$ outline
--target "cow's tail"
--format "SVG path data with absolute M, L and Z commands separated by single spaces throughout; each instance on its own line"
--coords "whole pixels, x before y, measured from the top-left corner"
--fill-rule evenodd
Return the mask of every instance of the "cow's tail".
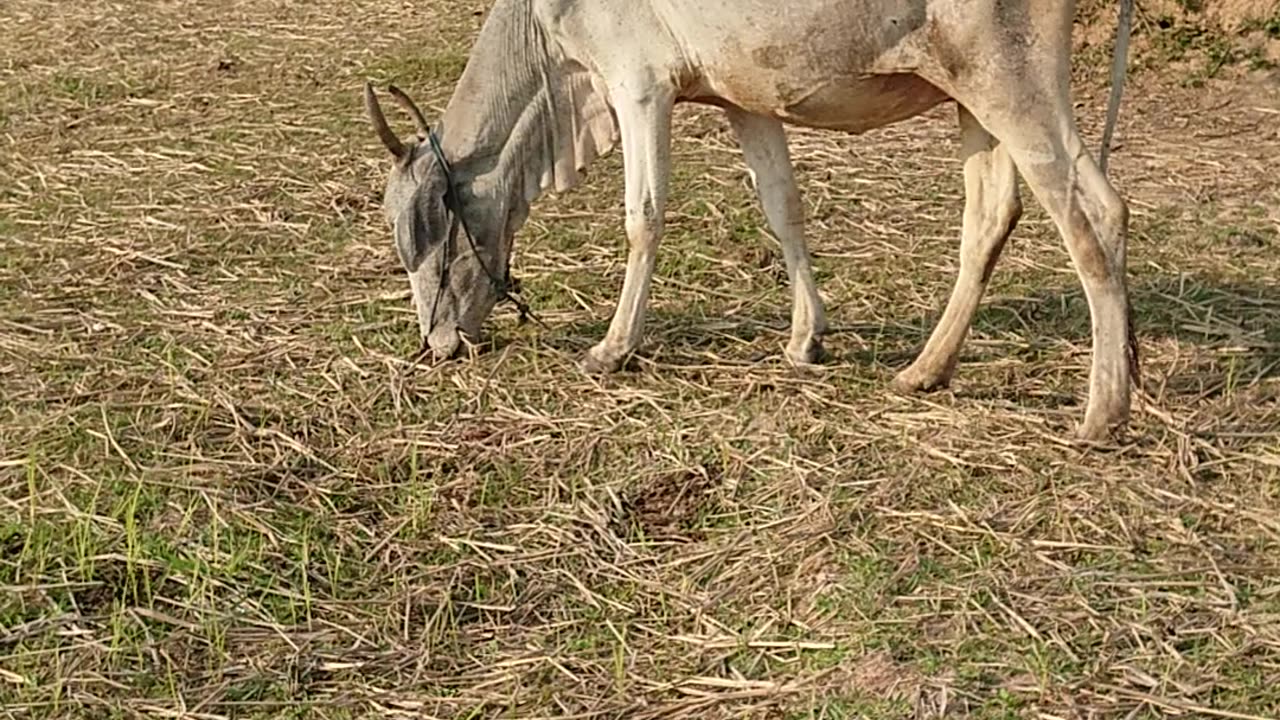
M 1118 115 L 1124 85 L 1135 0 L 1120 0 L 1119 15 L 1111 75 L 1111 89 L 1100 151 L 1099 163 L 1101 170 L 1105 175 L 1114 130 Z

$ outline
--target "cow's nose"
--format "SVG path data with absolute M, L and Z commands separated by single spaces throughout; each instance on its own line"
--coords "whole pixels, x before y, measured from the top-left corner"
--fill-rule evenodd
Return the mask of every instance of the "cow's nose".
M 437 327 L 424 337 L 423 346 L 423 354 L 432 357 L 436 362 L 440 362 L 451 359 L 458 355 L 462 345 L 461 339 L 456 327 Z

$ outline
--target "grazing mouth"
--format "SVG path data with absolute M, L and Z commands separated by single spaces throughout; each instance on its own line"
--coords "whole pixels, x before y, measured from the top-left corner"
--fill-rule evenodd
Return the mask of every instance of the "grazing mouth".
M 413 353 L 411 360 L 412 364 L 438 365 L 467 356 L 472 358 L 491 352 L 498 346 L 493 337 L 478 334 L 474 335 L 461 331 L 454 331 L 445 343 L 440 343 L 440 333 L 432 332 L 436 341 L 433 345 L 432 337 L 424 337 L 418 350 Z
M 427 361 L 437 363 L 448 361 L 457 357 L 465 344 L 458 330 L 450 328 L 438 328 L 423 336 L 421 346 L 415 355 L 415 362 Z
M 415 363 L 430 362 L 436 359 L 435 353 L 426 337 L 423 337 L 419 349 L 413 353 L 413 360 Z

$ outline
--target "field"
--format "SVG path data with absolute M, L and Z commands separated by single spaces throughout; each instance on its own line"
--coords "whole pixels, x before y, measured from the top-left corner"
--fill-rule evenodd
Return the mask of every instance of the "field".
M 903 396 L 888 385 L 925 340 L 955 278 L 963 194 L 952 108 L 860 137 L 791 132 L 818 276 L 832 325 L 825 365 L 800 370 L 782 359 L 791 304 L 780 249 L 766 229 L 739 152 L 719 112 L 685 107 L 678 111 L 675 176 L 644 349 L 621 375 L 585 376 L 574 363 L 605 332 L 625 262 L 620 154 L 600 160 L 577 190 L 541 199 L 518 239 L 513 269 L 544 328 L 500 307 L 487 326 L 493 345 L 472 357 L 432 366 L 409 363 L 419 344 L 407 286 L 378 208 L 388 160 L 364 118 L 359 89 L 366 78 L 406 87 L 433 117 L 442 110 L 489 4 L 471 0 L 228 0 L 218 3 L 11 0 L 0 7 L 0 590 L 0 718 L 1105 718 L 1280 717 L 1280 77 L 1265 50 L 1235 50 L 1237 37 L 1142 12 L 1110 173 L 1132 208 L 1129 267 L 1145 380 L 1127 435 L 1111 448 L 1082 448 L 1070 436 L 1083 411 L 1089 356 L 1088 308 L 1059 236 L 1024 187 L 1027 211 L 1001 261 L 950 391 Z M 1085 16 L 1077 69 L 1077 114 L 1091 151 L 1098 148 L 1114 19 Z M 1280 37 L 1280 16 L 1250 24 L 1251 37 Z

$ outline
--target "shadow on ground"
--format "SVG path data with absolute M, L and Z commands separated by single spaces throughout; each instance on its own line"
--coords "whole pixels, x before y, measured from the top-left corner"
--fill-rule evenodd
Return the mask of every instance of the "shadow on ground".
M 1143 352 L 1144 382 L 1155 382 L 1175 396 L 1194 395 L 1201 399 L 1230 388 L 1253 384 L 1280 375 L 1280 287 L 1264 284 L 1225 283 L 1195 275 L 1164 278 L 1139 278 L 1130 284 L 1136 327 Z M 1070 344 L 1086 355 L 1090 352 L 1089 315 L 1084 295 L 1079 286 L 1061 286 L 1022 296 L 989 294 L 978 314 L 961 359 L 962 364 L 1015 356 L 1036 364 Z M 789 306 L 780 306 L 772 314 L 718 316 L 653 307 L 647 316 L 647 343 L 627 367 L 633 371 L 646 361 L 669 367 L 704 366 L 709 357 L 740 364 L 780 361 L 780 348 L 787 340 Z M 907 366 L 918 354 L 938 318 L 948 288 L 939 294 L 937 310 L 897 322 L 845 322 L 839 309 L 832 313 L 825 365 L 862 365 L 890 374 Z M 579 354 L 606 334 L 608 319 L 557 325 L 538 332 L 539 342 L 549 349 Z M 501 329 L 490 337 L 491 352 L 524 341 Z M 1172 354 L 1166 340 L 1177 345 Z

